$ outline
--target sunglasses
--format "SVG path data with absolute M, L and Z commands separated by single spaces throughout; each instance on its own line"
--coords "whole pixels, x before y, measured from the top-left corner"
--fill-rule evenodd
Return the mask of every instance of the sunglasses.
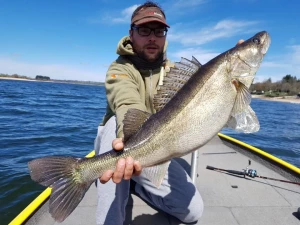
M 131 29 L 133 30 L 137 30 L 138 34 L 141 36 L 149 36 L 153 30 L 154 35 L 157 37 L 162 37 L 166 36 L 168 29 L 166 28 L 155 28 L 153 29 L 146 27 L 132 26 Z

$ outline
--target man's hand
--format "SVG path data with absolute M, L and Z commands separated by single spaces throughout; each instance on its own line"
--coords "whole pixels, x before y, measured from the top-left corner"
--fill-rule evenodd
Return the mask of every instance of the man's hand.
M 134 175 L 140 175 L 142 168 L 139 162 L 138 161 L 134 161 L 132 157 L 127 157 L 126 159 L 122 158 L 118 160 L 115 171 L 109 170 L 105 171 L 103 175 L 99 178 L 101 183 L 103 183 L 103 184 L 107 182 L 112 178 L 113 182 L 116 183 L 120 183 L 122 179 L 128 180 Z M 113 140 L 112 144 L 112 148 L 117 151 L 121 151 L 124 147 L 124 142 L 123 144 L 122 138 L 117 138 Z
M 244 40 L 242 39 L 238 41 L 236 45 L 236 46 L 244 42 Z

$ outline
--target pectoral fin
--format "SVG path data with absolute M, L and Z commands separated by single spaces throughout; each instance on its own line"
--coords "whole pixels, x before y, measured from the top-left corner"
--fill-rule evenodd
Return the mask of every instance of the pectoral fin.
M 137 109 L 132 108 L 128 110 L 123 121 L 124 127 L 123 129 L 124 133 L 124 142 L 125 142 L 133 135 L 137 132 L 145 121 L 149 118 L 151 114 L 147 112 L 142 111 Z
M 238 80 L 233 80 L 232 82 L 236 88 L 237 92 L 237 94 L 232 113 L 233 116 L 237 114 L 239 114 L 247 109 L 251 102 L 251 94 L 249 90 L 243 83 Z
M 255 113 L 249 105 L 246 110 L 237 114 L 232 115 L 226 125 L 226 126 L 235 130 L 238 132 L 249 133 L 257 132 L 260 128 L 260 125 Z
M 161 164 L 155 166 L 144 168 L 143 168 L 142 172 L 143 176 L 144 176 L 148 179 L 157 187 L 159 187 L 160 186 L 167 171 L 170 163 L 170 161 L 168 161 Z

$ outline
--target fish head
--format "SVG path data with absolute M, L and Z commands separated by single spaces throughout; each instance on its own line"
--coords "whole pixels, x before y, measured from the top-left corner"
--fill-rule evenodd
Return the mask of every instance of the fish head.
M 239 132 L 250 133 L 258 131 L 260 127 L 259 122 L 254 112 L 250 107 L 251 99 L 251 94 L 249 89 L 254 79 L 256 73 L 269 47 L 270 43 L 270 37 L 267 32 L 263 31 L 258 33 L 249 39 L 233 48 L 226 53 L 225 57 L 226 67 L 229 78 L 233 88 L 236 92 L 236 96 L 234 104 L 231 113 L 230 117 L 226 125 L 228 127 L 230 127 Z
M 227 62 L 227 70 L 229 74 L 232 79 L 238 79 L 242 83 L 248 88 L 250 87 L 254 79 L 256 73 L 264 57 L 267 52 L 271 42 L 270 36 L 266 31 L 262 31 L 230 50 L 229 50 L 226 58 Z

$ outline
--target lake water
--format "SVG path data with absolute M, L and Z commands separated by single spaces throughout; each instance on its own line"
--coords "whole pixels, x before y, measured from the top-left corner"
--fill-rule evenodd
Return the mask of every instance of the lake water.
M 0 199 L 0 212 L 1 224 L 6 224 L 10 221 L 36 197 L 45 188 L 31 181 L 26 163 L 35 158 L 48 155 L 70 155 L 80 157 L 84 156 L 93 149 L 93 144 L 97 131 L 97 127 L 105 113 L 106 100 L 104 86 L 95 86 L 55 83 L 0 80 Z M 300 168 L 300 104 L 283 103 L 253 99 L 251 105 L 260 120 L 261 127 L 260 131 L 254 134 L 240 134 L 224 128 L 222 132 L 268 152 Z

